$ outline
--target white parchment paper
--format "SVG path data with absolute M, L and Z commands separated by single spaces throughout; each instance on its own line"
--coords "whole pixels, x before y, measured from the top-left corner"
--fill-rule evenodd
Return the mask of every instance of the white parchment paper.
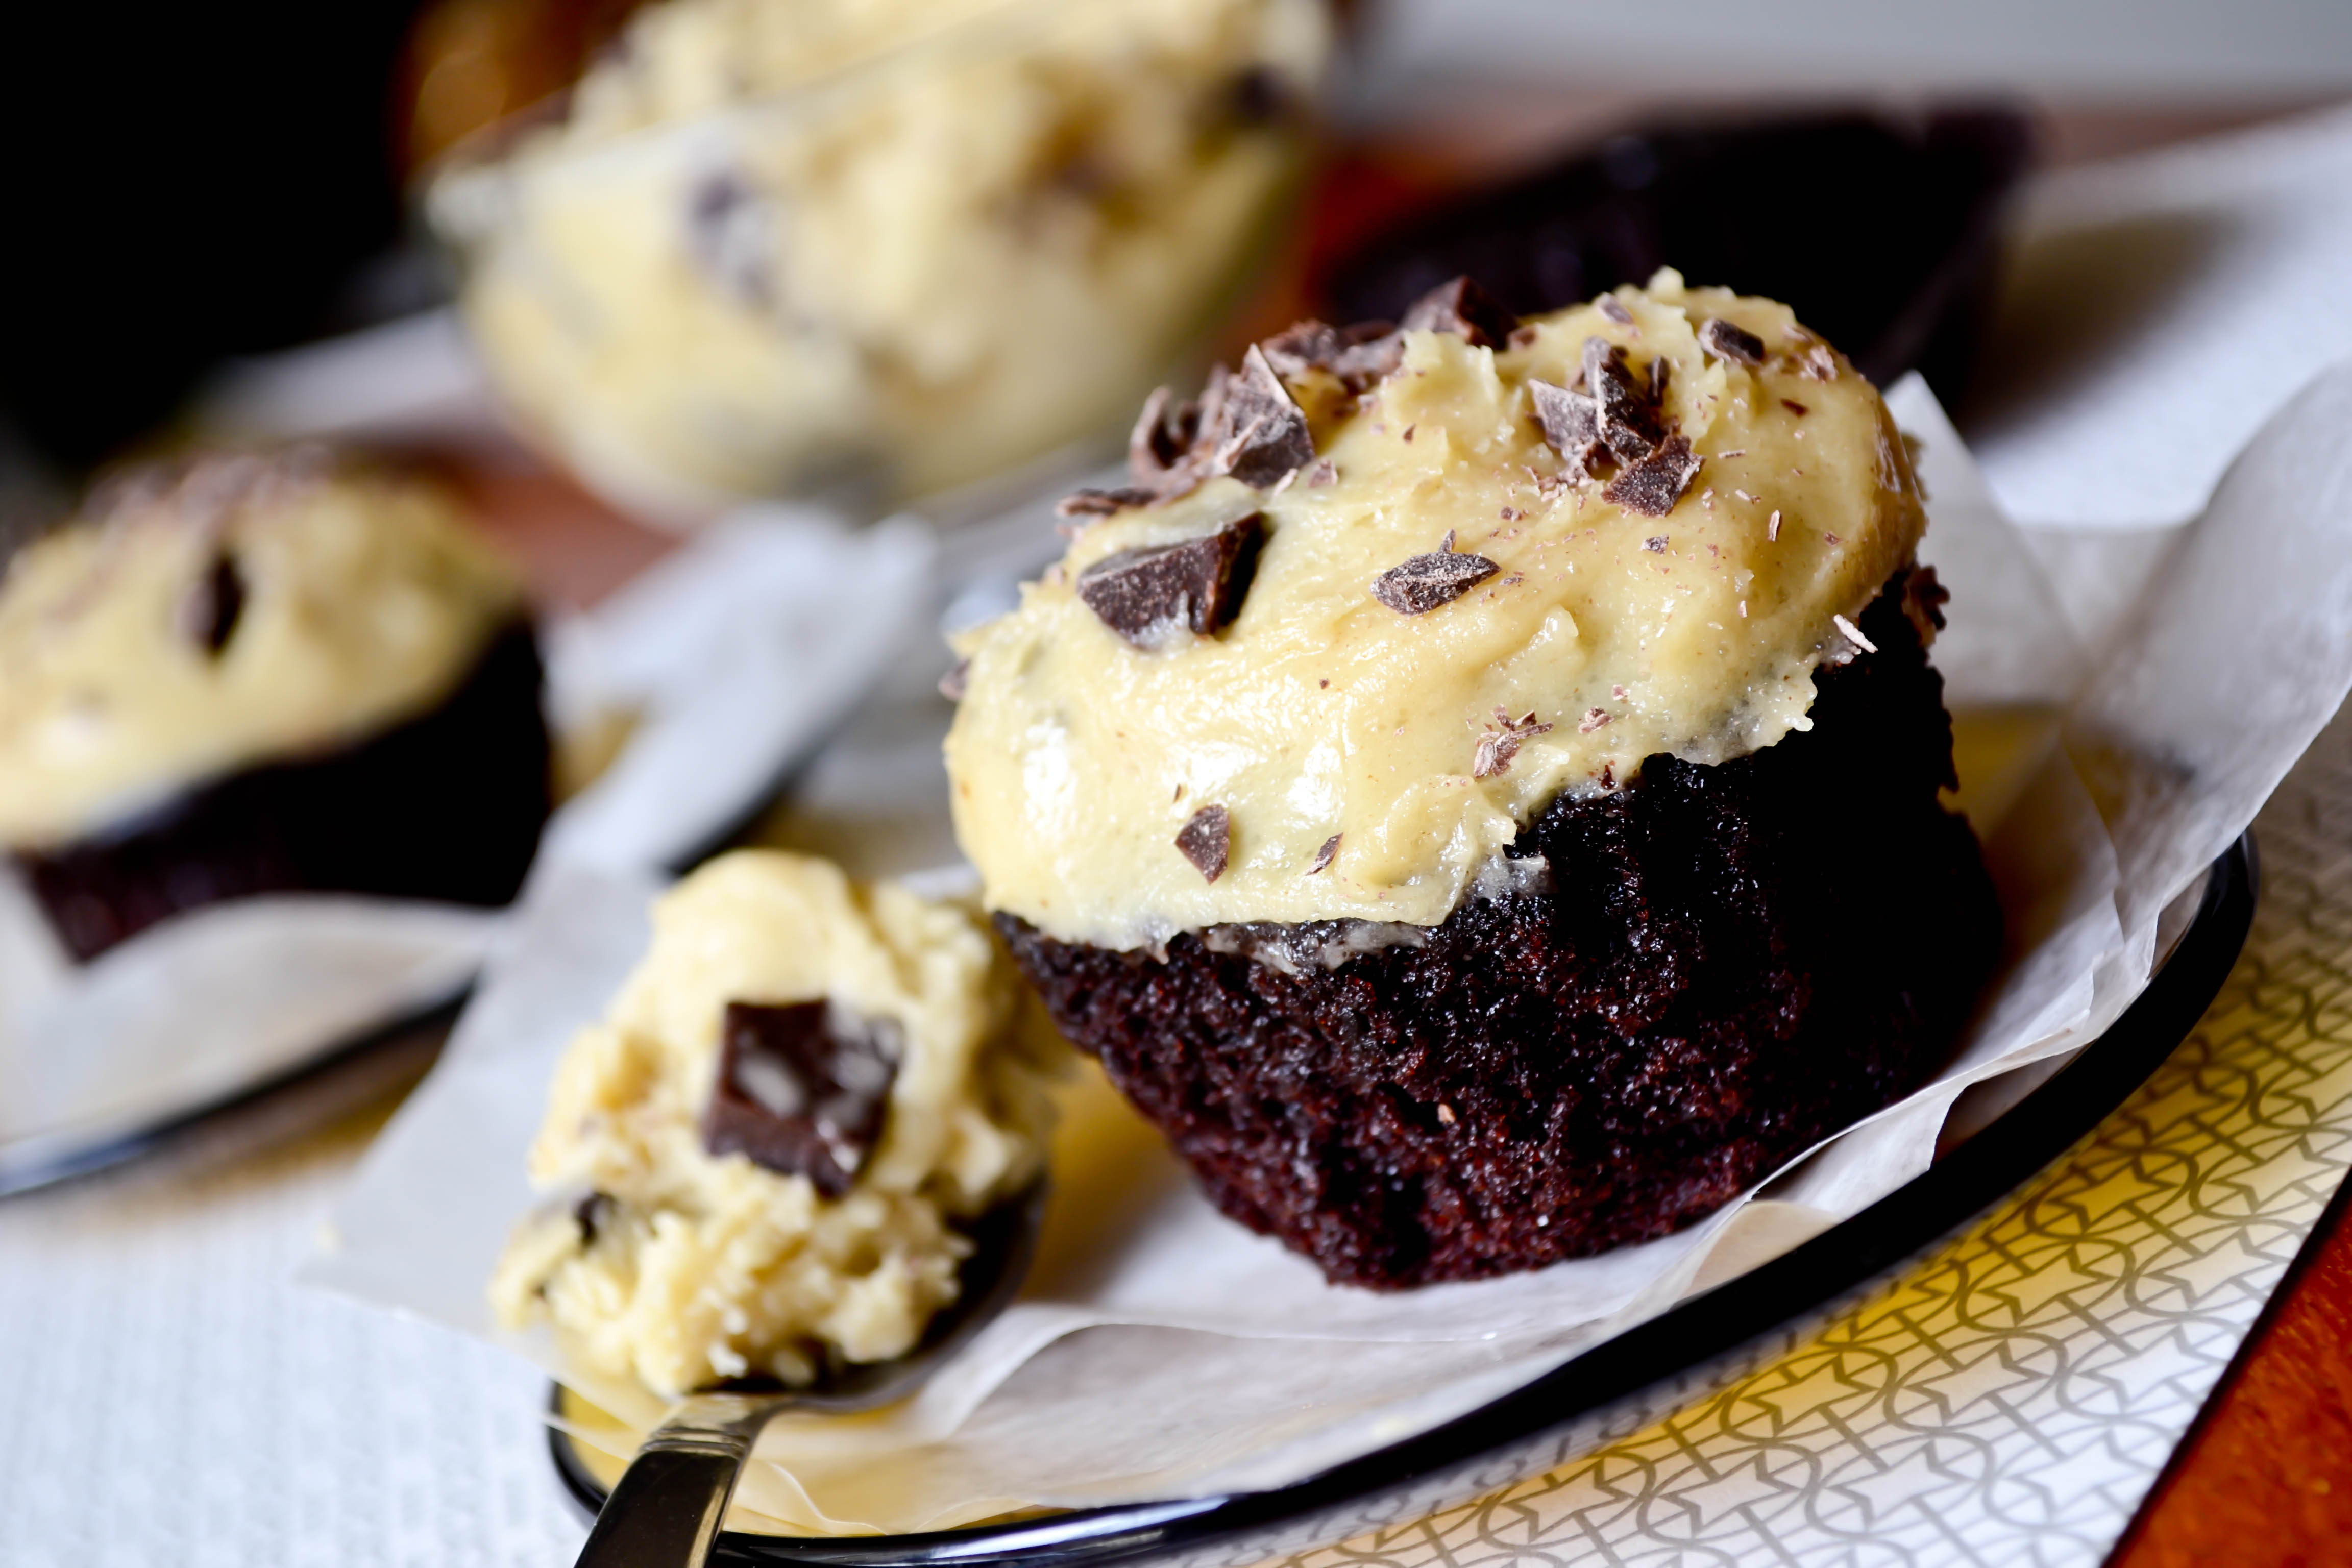
M 1385 1296 L 1328 1287 L 1311 1265 L 1220 1218 L 1195 1193 L 1172 1158 L 1095 1079 L 1081 1083 L 1055 1155 L 1056 1194 L 1038 1266 L 1023 1298 L 911 1402 L 866 1417 L 782 1419 L 769 1429 L 736 1501 L 740 1526 L 830 1531 L 936 1529 L 1030 1503 L 1074 1504 L 1205 1494 L 1284 1484 L 1470 1409 L 1685 1296 L 1775 1255 L 1891 1191 L 1928 1164 L 1948 1112 L 1963 1088 L 2079 1049 L 2146 982 L 2158 911 L 2237 835 L 2352 684 L 2352 557 L 2326 544 L 2352 526 L 2352 367 L 2311 385 L 2258 436 L 2100 662 L 2086 664 L 2034 558 L 2003 520 L 1931 398 L 1914 382 L 1890 398 L 1905 428 L 1923 439 L 1933 522 L 1925 553 L 1952 588 L 1951 629 L 1937 647 L 1960 731 L 1964 802 L 1981 833 L 2010 922 L 2011 954 L 1956 1058 L 1936 1082 L 1815 1152 L 1699 1226 L 1660 1241 L 1516 1278 Z M 562 1373 L 544 1339 L 499 1333 L 482 1292 L 508 1228 L 533 1202 L 520 1173 L 550 1068 L 573 1029 L 595 1016 L 641 949 L 656 879 L 579 869 L 541 892 L 438 1068 L 371 1152 L 338 1218 L 336 1248 L 307 1271 L 312 1281 L 501 1342 Z M 642 1391 L 586 1387 L 606 1409 L 642 1426 L 660 1413 Z
M 616 710 L 635 716 L 629 740 L 606 771 L 551 818 L 533 875 L 567 860 L 618 869 L 673 866 L 756 809 L 785 770 L 821 742 L 929 612 L 933 540 L 912 521 L 853 531 L 814 509 L 748 508 L 683 547 L 591 614 L 544 626 L 551 716 L 559 725 Z M 289 1070 L 367 1031 L 456 996 L 472 978 L 509 922 L 502 912 L 345 895 L 282 895 L 214 905 L 165 921 L 82 966 L 68 961 L 20 879 L 0 861 L 0 1191 L 83 1152 Z

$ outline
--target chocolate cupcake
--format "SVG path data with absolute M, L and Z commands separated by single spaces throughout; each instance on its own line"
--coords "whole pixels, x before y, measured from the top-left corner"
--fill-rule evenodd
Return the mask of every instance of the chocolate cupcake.
M 96 497 L 84 516 L 20 552 L 0 585 L 0 836 L 69 952 L 85 962 L 169 916 L 225 900 L 276 891 L 342 891 L 494 907 L 518 890 L 549 811 L 549 740 L 540 709 L 541 661 L 518 580 L 467 531 L 444 496 L 419 483 L 339 473 L 318 453 L 272 458 L 214 457 L 129 476 Z
M 1185 410 L 1156 398 L 1138 432 L 1129 489 L 1075 497 L 1066 510 L 1093 521 L 1016 611 L 968 637 L 964 700 L 948 748 L 959 832 L 1012 949 L 1063 1028 L 1168 1135 L 1224 1212 L 1312 1257 L 1335 1281 L 1387 1288 L 1509 1272 L 1662 1235 L 1699 1219 L 1791 1154 L 1922 1082 L 1948 1055 L 1999 950 L 2000 916 L 1971 833 L 1938 799 L 1954 780 L 1940 682 L 1927 658 L 1943 595 L 1915 557 L 1926 520 L 1903 441 L 1871 384 L 1783 307 L 1660 275 L 1647 286 L 1519 324 L 1460 282 L 1423 299 L 1397 331 L 1302 326 L 1258 346 Z

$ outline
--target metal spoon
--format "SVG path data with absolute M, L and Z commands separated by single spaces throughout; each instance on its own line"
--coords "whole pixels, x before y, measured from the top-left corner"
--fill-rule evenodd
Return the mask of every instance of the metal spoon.
M 832 1366 L 807 1387 L 770 1392 L 714 1392 L 691 1394 L 650 1435 L 604 1502 L 577 1563 L 577 1568 L 701 1568 L 709 1556 L 745 1461 L 767 1422 L 788 1410 L 845 1414 L 877 1408 L 910 1394 L 1015 1297 L 1031 1259 L 1045 1205 L 1043 1182 L 986 1214 L 971 1230 L 976 1249 L 961 1268 L 959 1299 L 934 1319 L 922 1342 L 906 1355 L 890 1362 Z

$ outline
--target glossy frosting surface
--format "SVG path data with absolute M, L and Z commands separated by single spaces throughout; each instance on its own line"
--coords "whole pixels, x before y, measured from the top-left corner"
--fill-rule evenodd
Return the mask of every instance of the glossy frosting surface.
M 1129 949 L 1213 923 L 1353 918 L 1427 926 L 1444 921 L 1501 847 L 1556 794 L 1622 786 L 1654 752 L 1709 763 L 1756 751 L 1806 725 L 1817 664 L 1854 649 L 1843 629 L 1915 551 L 1926 521 L 1903 442 L 1875 390 L 1778 303 L 1691 288 L 1664 271 L 1650 284 L 1528 322 L 1496 349 L 1444 331 L 1405 333 L 1402 363 L 1359 398 L 1321 369 L 1286 378 L 1312 427 L 1317 465 L 1265 491 L 1220 477 L 1171 503 L 1129 508 L 1090 524 L 1015 611 L 966 636 L 967 691 L 947 748 L 960 839 L 984 878 L 986 900 L 1062 939 Z M 1545 440 L 1529 384 L 1573 384 L 1591 337 L 1622 348 L 1636 378 L 1670 360 L 1660 411 L 1701 461 L 1681 497 L 1658 517 L 1618 506 Z M 1264 513 L 1265 542 L 1237 616 L 1211 636 L 1181 631 L 1146 648 L 1118 636 L 1077 595 L 1078 574 L 1117 552 L 1198 536 L 1252 510 Z M 1460 597 L 1410 615 L 1374 596 L 1374 582 L 1409 559 L 1444 550 L 1482 557 L 1496 569 Z M 1213 881 L 1176 844 L 1186 825 L 1210 805 L 1227 813 L 1228 864 Z M 1702 349 L 1697 333 L 1718 317 L 1761 342 L 1759 364 Z

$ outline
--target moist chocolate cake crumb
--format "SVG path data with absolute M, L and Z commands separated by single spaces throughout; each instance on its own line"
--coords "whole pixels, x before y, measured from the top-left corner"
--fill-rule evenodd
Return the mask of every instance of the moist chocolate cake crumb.
M 1765 347 L 1760 338 L 1721 318 L 1710 318 L 1701 325 L 1696 336 L 1702 349 L 1720 359 L 1731 360 L 1750 367 L 1760 366 L 1764 362 Z
M 1475 554 L 1456 553 L 1452 550 L 1453 536 L 1450 531 L 1441 551 L 1414 556 L 1377 577 L 1370 591 L 1382 605 L 1404 616 L 1422 615 L 1451 602 L 1500 571 L 1497 563 Z
M 1226 1215 L 1315 1258 L 1336 1282 L 1386 1289 L 1512 1272 L 1658 1237 L 1692 1224 L 1818 1138 L 1888 1103 L 1925 1080 L 1947 1057 L 2000 948 L 2000 915 L 1969 826 L 1937 800 L 1952 779 L 1949 723 L 1898 580 L 1861 617 L 1879 652 L 1819 675 L 1812 730 L 1719 766 L 1651 756 L 1635 782 L 1610 795 L 1559 796 L 1521 834 L 1506 864 L 1549 860 L 1549 889 L 1467 900 L 1420 942 L 1370 945 L 1334 968 L 1260 962 L 1187 932 L 1168 940 L 1163 959 L 1058 942 L 1009 914 L 996 921 L 1065 1035 L 1101 1058 L 1120 1089 L 1166 1133 Z
M 1186 823 L 1176 837 L 1175 845 L 1181 854 L 1200 871 L 1205 880 L 1213 884 L 1226 869 L 1230 848 L 1230 820 L 1227 809 L 1219 804 L 1202 807 Z
M 1247 592 L 1265 536 L 1265 514 L 1255 511 L 1223 524 L 1212 534 L 1173 544 L 1121 551 L 1098 561 L 1079 573 L 1075 591 L 1092 612 L 1122 638 L 1139 647 L 1157 648 L 1186 627 L 1198 636 L 1212 636 L 1235 618 Z

